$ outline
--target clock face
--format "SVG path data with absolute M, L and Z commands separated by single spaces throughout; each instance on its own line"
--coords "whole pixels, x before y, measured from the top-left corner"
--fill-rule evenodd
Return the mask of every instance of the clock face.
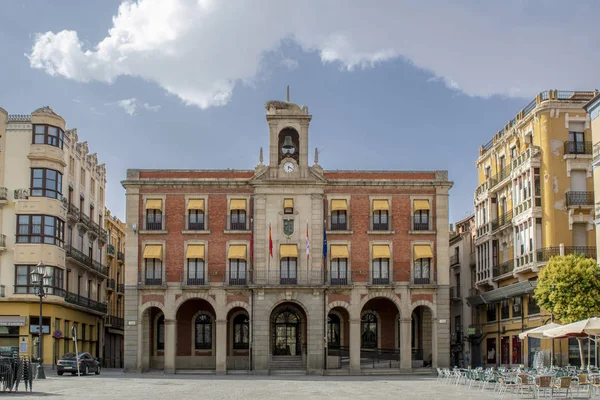
M 295 168 L 294 164 L 291 162 L 286 162 L 283 166 L 283 168 L 284 172 L 289 173 L 293 172 Z

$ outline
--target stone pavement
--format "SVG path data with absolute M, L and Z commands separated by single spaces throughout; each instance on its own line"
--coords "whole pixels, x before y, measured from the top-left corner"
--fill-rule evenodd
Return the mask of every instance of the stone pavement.
M 47 371 L 48 380 L 34 382 L 32 394 L 17 396 L 21 398 L 34 399 L 51 398 L 55 399 L 66 398 L 99 399 L 119 400 L 156 399 L 174 399 L 178 400 L 197 399 L 235 399 L 254 400 L 281 399 L 285 400 L 308 399 L 346 400 L 351 399 L 462 399 L 496 399 L 492 390 L 482 391 L 438 383 L 433 376 L 327 376 L 323 377 L 307 376 L 284 376 L 274 377 L 237 375 L 233 376 L 193 375 L 181 375 L 167 376 L 157 373 L 141 374 L 125 374 L 118 370 L 104 371 L 99 376 L 92 375 L 83 377 L 67 376 L 57 377 L 54 371 Z

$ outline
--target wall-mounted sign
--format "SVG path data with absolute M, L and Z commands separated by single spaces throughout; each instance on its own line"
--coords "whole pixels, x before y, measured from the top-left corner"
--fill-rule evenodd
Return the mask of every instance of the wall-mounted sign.
M 39 333 L 39 325 L 30 325 L 30 333 L 40 334 Z M 50 332 L 50 326 L 48 325 L 42 325 L 42 333 L 45 334 L 49 334 Z
M 54 337 L 59 339 L 63 337 L 63 335 L 62 331 L 58 330 L 57 329 L 54 333 Z
M 134 326 L 136 325 L 136 321 L 134 320 L 129 320 L 128 323 L 129 326 Z
M 26 317 L 24 316 L 0 316 L 0 326 L 25 326 L 26 324 Z

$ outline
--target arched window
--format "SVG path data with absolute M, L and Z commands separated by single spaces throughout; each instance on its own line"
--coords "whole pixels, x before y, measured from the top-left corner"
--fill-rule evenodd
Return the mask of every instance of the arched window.
M 212 349 L 212 320 L 210 316 L 206 314 L 202 313 L 196 318 L 195 323 L 195 350 Z
M 233 323 L 233 334 L 234 338 L 233 347 L 235 349 L 249 349 L 249 320 L 247 315 L 243 314 L 239 314 L 234 318 Z
M 164 315 L 160 315 L 158 318 L 157 323 L 156 345 L 156 350 L 164 351 L 164 327 L 165 323 L 164 319 Z
M 372 312 L 368 312 L 363 315 L 361 322 L 361 347 L 366 348 L 377 348 L 377 335 L 378 325 L 377 316 Z
M 327 321 L 328 325 L 327 334 L 328 347 L 333 348 L 339 348 L 341 344 L 340 335 L 340 321 L 339 317 L 335 314 L 329 314 Z

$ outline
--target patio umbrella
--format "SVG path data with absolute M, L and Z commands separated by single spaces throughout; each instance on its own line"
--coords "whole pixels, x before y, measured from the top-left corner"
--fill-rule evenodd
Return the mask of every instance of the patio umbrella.
M 592 317 L 584 320 L 579 321 L 556 328 L 551 329 L 544 332 L 544 335 L 551 338 L 589 338 L 594 337 L 593 341 L 596 341 L 598 335 L 600 335 L 600 318 L 596 317 Z M 591 347 L 588 341 L 588 369 L 589 367 L 590 353 Z
M 552 322 L 551 323 L 534 328 L 523 332 L 519 334 L 519 339 L 525 339 L 529 337 L 540 339 L 550 339 L 548 336 L 544 336 L 544 332 L 548 331 L 548 330 L 557 328 L 562 326 L 562 325 Z M 554 343 L 552 343 L 551 360 L 551 366 L 553 366 L 554 350 Z

